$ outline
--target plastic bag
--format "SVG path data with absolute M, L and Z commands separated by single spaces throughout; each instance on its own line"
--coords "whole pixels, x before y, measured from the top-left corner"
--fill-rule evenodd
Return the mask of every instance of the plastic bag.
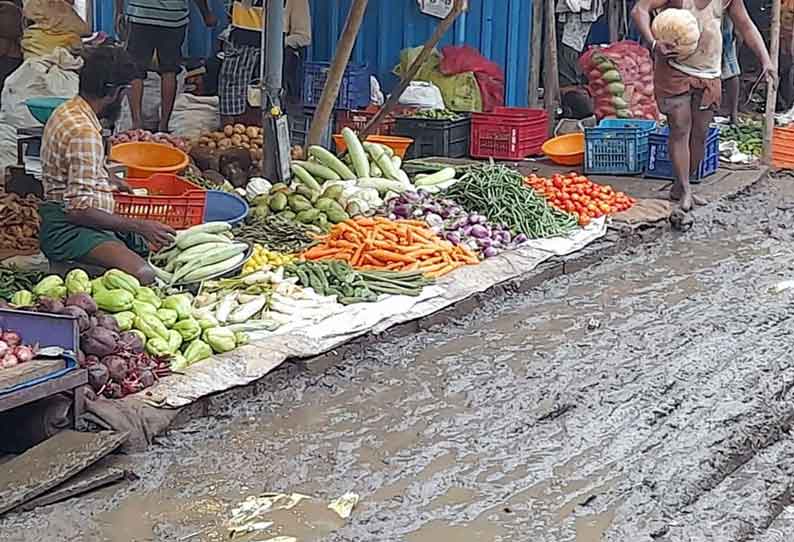
M 589 82 L 589 90 L 594 100 L 595 112 L 597 119 L 610 118 L 629 118 L 657 120 L 659 113 L 654 94 L 653 77 L 653 62 L 648 50 L 635 42 L 623 41 L 607 47 L 590 47 L 580 58 L 579 63 Z
M 170 133 L 179 134 L 188 139 L 198 139 L 202 134 L 215 131 L 221 124 L 219 113 L 219 98 L 215 96 L 202 97 L 189 94 L 179 94 L 176 99 L 172 115 L 169 124 Z
M 7 167 L 17 162 L 16 129 L 42 126 L 30 113 L 25 103 L 26 99 L 33 96 L 40 97 L 63 97 L 70 98 L 77 94 L 79 80 L 78 71 L 82 66 L 82 60 L 71 55 L 67 50 L 60 48 L 47 56 L 25 60 L 21 66 L 6 79 L 2 94 L 0 114 L 0 179 L 4 175 Z
M 440 89 L 431 82 L 419 81 L 412 81 L 401 96 L 399 100 L 399 104 L 416 107 L 422 109 L 437 109 L 442 110 L 446 108 Z
M 161 78 L 159 74 L 155 72 L 149 71 L 147 77 L 144 81 L 144 88 L 142 112 L 142 118 L 143 128 L 152 131 L 158 131 L 160 117 L 161 99 Z M 116 123 L 116 133 L 120 133 L 132 129 L 132 119 L 128 100 L 126 97 L 122 104 L 122 111 L 118 121 Z M 183 94 L 186 71 L 184 68 L 177 75 L 177 97 Z

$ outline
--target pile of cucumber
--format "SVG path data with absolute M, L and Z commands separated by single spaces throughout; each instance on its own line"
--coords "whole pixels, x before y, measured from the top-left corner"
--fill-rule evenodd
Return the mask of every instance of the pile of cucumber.
M 373 188 L 383 195 L 389 192 L 399 193 L 415 189 L 407 174 L 402 168 L 402 161 L 390 147 L 376 143 L 362 142 L 350 128 L 345 128 L 341 131 L 348 149 L 342 160 L 326 149 L 315 145 L 308 149 L 309 160 L 293 162 L 292 167 L 295 181 L 315 189 L 330 181 L 356 181 L 357 185 L 363 188 Z

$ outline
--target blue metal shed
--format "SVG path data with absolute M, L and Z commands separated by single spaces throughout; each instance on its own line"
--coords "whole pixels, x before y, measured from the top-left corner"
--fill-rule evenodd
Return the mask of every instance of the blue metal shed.
M 506 80 L 505 96 L 508 105 L 525 105 L 527 100 L 530 48 L 532 0 L 469 0 L 469 10 L 461 16 L 452 29 L 443 39 L 440 46 L 467 44 L 477 49 L 486 57 L 497 63 L 505 70 Z M 387 91 L 396 80 L 391 71 L 397 63 L 401 49 L 422 45 L 432 33 L 439 19 L 421 13 L 416 0 L 371 0 L 352 57 L 353 62 L 366 63 Z M 313 20 L 313 44 L 307 57 L 311 60 L 330 60 L 350 6 L 351 0 L 310 0 Z M 191 4 L 191 20 L 187 42 L 189 56 L 205 57 L 212 53 L 215 35 L 226 22 L 223 12 L 223 0 L 209 0 L 221 21 L 218 29 L 209 32 L 204 26 L 195 8 Z M 113 27 L 112 2 L 96 1 L 94 10 L 95 28 L 111 33 Z
M 505 70 L 506 80 L 505 97 L 509 105 L 526 105 L 529 73 L 532 0 L 469 0 L 469 10 L 460 17 L 452 29 L 442 40 L 440 46 L 467 44 L 477 49 L 486 57 L 497 63 Z M 353 62 L 366 63 L 387 91 L 397 79 L 390 73 L 398 62 L 400 51 L 405 48 L 419 46 L 431 35 L 439 19 L 421 13 L 416 0 L 371 0 L 352 57 Z M 313 32 L 313 43 L 309 56 L 312 60 L 330 60 L 352 0 L 312 0 Z

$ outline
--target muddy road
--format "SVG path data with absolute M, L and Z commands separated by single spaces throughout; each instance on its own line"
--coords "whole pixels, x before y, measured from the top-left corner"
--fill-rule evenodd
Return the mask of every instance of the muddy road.
M 764 182 L 749 193 L 699 211 L 694 229 L 674 234 L 527 293 L 493 300 L 467 317 L 417 335 L 380 342 L 364 354 L 324 370 L 291 366 L 274 373 L 257 399 L 230 406 L 224 416 L 200 420 L 165 437 L 147 453 L 124 458 L 142 480 L 0 522 L 0 539 L 6 541 L 204 541 L 229 539 L 224 523 L 243 498 L 267 492 L 296 492 L 317 498 L 276 514 L 275 527 L 238 538 L 260 542 L 278 535 L 325 541 L 454 541 L 613 542 L 731 541 L 780 542 L 794 540 L 794 390 L 794 290 L 773 293 L 769 287 L 794 276 L 794 180 Z M 325 507 L 328 502 L 350 490 L 362 499 L 346 522 Z

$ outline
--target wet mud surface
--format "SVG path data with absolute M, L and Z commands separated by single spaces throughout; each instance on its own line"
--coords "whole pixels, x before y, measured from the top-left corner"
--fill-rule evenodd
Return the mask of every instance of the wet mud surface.
M 269 492 L 300 492 L 320 500 L 282 515 L 278 533 L 304 540 L 345 541 L 514 541 L 553 542 L 738 541 L 779 542 L 794 540 L 794 391 L 794 289 L 777 294 L 769 289 L 782 280 L 794 278 L 794 180 L 762 182 L 746 194 L 699 211 L 689 232 L 665 234 L 661 239 L 521 295 L 494 299 L 463 319 L 409 337 L 387 339 L 336 366 L 323 370 L 290 365 L 272 375 L 257 398 L 229 406 L 225 414 L 171 432 L 148 452 L 123 458 L 141 480 L 0 521 L 0 540 L 172 541 L 227 540 L 224 524 L 232 508 L 248 496 Z M 324 504 L 350 490 L 362 498 L 347 522 L 328 512 Z M 266 540 L 276 535 L 257 533 L 238 540 Z

